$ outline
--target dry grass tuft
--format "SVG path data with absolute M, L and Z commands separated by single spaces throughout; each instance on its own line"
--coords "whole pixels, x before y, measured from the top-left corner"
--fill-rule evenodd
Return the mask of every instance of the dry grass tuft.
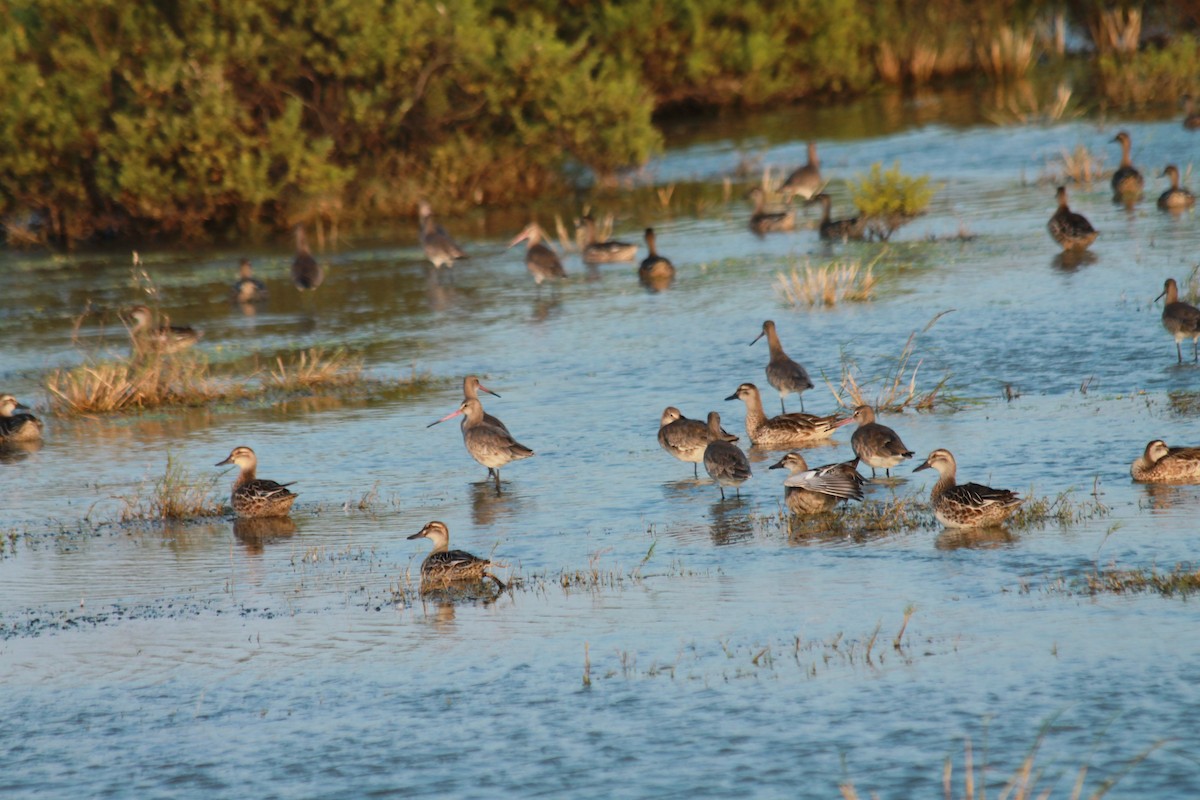
M 1155 567 L 1136 569 L 1118 569 L 1098 570 L 1086 576 L 1084 580 L 1084 590 L 1089 594 L 1111 593 L 1120 594 L 1154 592 L 1166 596 L 1187 597 L 1200 591 L 1200 570 L 1193 565 L 1178 564 L 1169 572 L 1161 572 Z
M 1093 488 L 1090 498 L 1079 501 L 1073 499 L 1073 492 L 1069 490 L 1061 492 L 1053 499 L 1047 496 L 1036 496 L 1030 491 L 1022 505 L 1009 520 L 1009 526 L 1017 528 L 1042 527 L 1050 523 L 1057 523 L 1060 527 L 1106 516 L 1111 510 L 1099 500 L 1098 486 Z
M 1057 86 L 1054 97 L 1048 102 L 1041 102 L 1030 83 L 1023 81 L 1014 84 L 997 84 L 995 90 L 994 109 L 986 111 L 985 116 L 995 125 L 1027 125 L 1036 124 L 1047 125 L 1059 122 L 1065 118 L 1079 116 L 1080 112 L 1071 106 L 1073 91 L 1066 83 L 1061 83 Z
M 100 362 L 52 371 L 45 379 L 45 386 L 50 395 L 52 409 L 57 412 L 71 414 L 103 413 L 133 409 L 143 409 L 169 405 L 198 405 L 220 399 L 226 399 L 244 395 L 244 387 L 237 383 L 217 381 L 212 375 L 207 362 L 193 357 L 177 358 L 166 356 L 154 356 L 130 361 Z
M 322 386 L 327 387 L 347 386 L 360 382 L 364 365 L 361 359 L 350 355 L 344 348 L 338 348 L 327 355 L 323 347 L 314 347 L 300 353 L 286 365 L 281 357 L 276 359 L 277 368 L 272 371 L 265 382 L 267 386 L 287 391 L 294 391 Z
M 1047 163 L 1041 182 L 1053 184 L 1063 184 L 1071 182 L 1087 186 L 1102 178 L 1105 173 L 1103 154 L 1094 153 L 1081 143 L 1072 151 L 1062 150 L 1057 159 Z
M 826 382 L 839 405 L 846 408 L 854 408 L 860 405 L 870 405 L 878 412 L 898 412 L 910 407 L 920 410 L 930 410 L 935 406 L 950 376 L 945 374 L 930 390 L 918 391 L 917 378 L 923 360 L 918 360 L 915 365 L 909 366 L 914 355 L 918 331 L 912 331 L 895 363 L 895 369 L 882 377 L 874 397 L 870 397 L 871 383 L 860 383 L 859 370 L 855 363 L 843 359 L 840 383 L 836 388 L 826 377 Z M 948 310 L 935 315 L 920 332 L 927 332 Z
M 1010 25 L 1003 25 L 986 41 L 978 41 L 975 46 L 977 59 L 985 72 L 995 79 L 1004 79 L 1019 78 L 1027 74 L 1035 59 L 1036 30 L 1031 28 L 1021 31 Z
M 121 522 L 144 520 L 181 520 L 209 516 L 218 516 L 224 513 L 224 501 L 214 494 L 219 475 L 195 480 L 181 464 L 168 454 L 166 467 L 162 476 L 155 479 L 150 487 L 148 496 L 142 496 L 147 487 L 143 484 L 135 495 L 118 498 L 125 504 L 119 516 Z
M 835 261 L 815 268 L 806 261 L 802 274 L 798 267 L 793 266 L 790 275 L 778 273 L 778 288 L 789 303 L 794 306 L 834 306 L 841 302 L 863 302 L 871 300 L 876 281 L 873 270 L 878 257 L 864 268 L 859 261 Z

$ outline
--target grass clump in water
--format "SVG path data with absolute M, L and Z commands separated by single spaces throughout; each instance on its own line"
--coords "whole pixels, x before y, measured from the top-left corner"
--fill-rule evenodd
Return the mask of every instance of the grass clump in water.
M 1047 496 L 1035 496 L 1031 490 L 1024 502 L 1010 518 L 1008 524 L 1015 528 L 1026 528 L 1054 523 L 1064 527 L 1083 521 L 1104 517 L 1109 513 L 1109 508 L 1100 501 L 1098 487 L 1095 487 L 1089 499 L 1077 501 L 1072 498 L 1073 490 L 1065 490 L 1052 499 Z
M 898 162 L 885 172 L 877 161 L 866 176 L 859 175 L 856 180 L 849 181 L 849 190 L 854 203 L 858 208 L 872 234 L 882 240 L 888 240 L 895 230 L 926 212 L 934 192 L 928 176 L 912 177 L 901 173 Z
M 215 495 L 215 487 L 220 476 L 196 479 L 169 453 L 163 475 L 155 479 L 149 487 L 148 494 L 142 495 L 147 487 L 143 485 L 135 495 L 121 497 L 124 507 L 119 516 L 119 522 L 150 520 L 182 520 L 223 514 L 225 510 L 224 501 Z
M 151 357 L 118 361 L 86 363 L 80 366 L 52 371 L 45 379 L 45 386 L 50 395 L 51 406 L 55 411 L 70 414 L 105 413 L 133 409 L 145 409 L 168 405 L 200 405 L 216 400 L 223 400 L 244 395 L 244 386 L 233 382 L 223 382 L 215 379 L 207 362 L 193 357 L 181 358 L 159 355 Z
M 276 359 L 277 368 L 272 370 L 265 382 L 268 387 L 287 391 L 307 390 L 321 386 L 338 387 L 352 385 L 360 381 L 363 370 L 363 363 L 361 359 L 350 355 L 344 348 L 338 348 L 327 355 L 323 347 L 314 347 L 300 353 L 285 364 L 282 356 Z
M 870 405 L 878 412 L 883 411 L 898 412 L 910 407 L 920 410 L 931 410 L 938 401 L 949 379 L 949 374 L 945 375 L 930 389 L 922 391 L 918 389 L 917 378 L 923 360 L 919 360 L 912 366 L 918 332 L 912 331 L 895 363 L 895 369 L 883 376 L 873 399 L 867 396 L 871 390 L 870 384 L 860 382 L 858 366 L 853 362 L 843 359 L 840 383 L 836 388 L 826 377 L 826 382 L 839 405 L 846 408 L 854 408 L 861 405 Z M 947 311 L 938 314 L 930 320 L 920 333 L 927 332 Z
M 1091 595 L 1104 593 L 1123 594 L 1153 592 L 1169 597 L 1187 597 L 1200 592 L 1200 569 L 1194 565 L 1177 564 L 1171 571 L 1163 572 L 1154 567 L 1131 569 L 1116 569 L 1098 570 L 1082 578 L 1082 590 Z
M 1105 176 L 1104 159 L 1103 155 L 1092 151 L 1084 145 L 1078 144 L 1072 152 L 1062 148 L 1058 157 L 1048 163 L 1040 182 L 1059 185 L 1071 182 L 1087 186 Z
M 834 261 L 815 268 L 806 261 L 802 274 L 798 266 L 793 266 L 790 275 L 781 273 L 777 275 L 779 289 L 787 301 L 794 306 L 821 306 L 832 307 L 841 302 L 863 302 L 871 300 L 876 280 L 872 271 L 877 258 L 863 268 L 860 261 Z

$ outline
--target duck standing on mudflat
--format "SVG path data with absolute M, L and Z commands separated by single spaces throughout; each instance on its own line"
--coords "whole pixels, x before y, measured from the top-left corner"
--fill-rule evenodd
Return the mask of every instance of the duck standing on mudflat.
M 1146 483 L 1200 483 L 1200 447 L 1168 447 L 1163 440 L 1156 439 L 1148 443 L 1142 456 L 1135 460 L 1131 467 L 1131 475 L 1134 481 Z
M 866 228 L 865 221 L 858 217 L 839 219 L 835 220 L 831 218 L 831 197 L 824 193 L 820 193 L 807 202 L 819 202 L 822 207 L 822 217 L 818 227 L 819 239 L 827 241 L 838 241 L 859 240 L 864 238 Z
M 873 479 L 877 468 L 884 468 L 886 476 L 890 477 L 890 468 L 897 466 L 902 461 L 911 457 L 915 454 L 906 447 L 896 432 L 891 428 L 876 422 L 875 412 L 869 405 L 860 405 L 855 410 L 851 419 L 859 423 L 851 438 L 852 448 L 861 461 L 871 467 Z
M 1195 196 L 1188 190 L 1180 187 L 1179 170 L 1174 164 L 1166 166 L 1160 177 L 1167 177 L 1170 181 L 1170 188 L 1162 193 L 1157 202 L 1158 208 L 1162 210 L 1172 210 L 1177 211 L 1193 207 L 1195 203 Z
M 296 255 L 291 266 L 291 274 L 293 282 L 300 290 L 315 290 L 323 281 L 324 275 L 322 267 L 310 253 L 303 225 L 297 225 L 294 230 L 295 236 Z
M 666 258 L 658 254 L 656 248 L 656 235 L 653 228 L 645 228 L 644 236 L 648 251 L 647 257 L 640 263 L 638 271 L 639 280 L 645 284 L 658 286 L 664 283 L 668 283 L 674 278 L 676 271 L 672 263 Z
M 824 465 L 813 469 L 809 468 L 802 454 L 793 450 L 768 469 L 788 468 L 790 475 L 785 481 L 785 502 L 790 512 L 799 515 L 817 514 L 831 510 L 840 501 L 853 499 L 861 501 L 864 496 L 862 487 L 867 481 L 856 469 L 858 458 L 851 461 Z
M 194 346 L 203 337 L 203 332 L 186 326 L 173 326 L 166 324 L 155 326 L 154 321 L 154 314 L 148 306 L 138 305 L 129 309 L 125 314 L 131 322 L 129 330 L 135 353 L 156 352 L 166 354 L 176 353 Z
M 502 592 L 505 588 L 505 584 L 488 570 L 494 566 L 503 566 L 464 551 L 449 549 L 449 534 L 448 527 L 440 521 L 430 521 L 418 532 L 406 538 L 410 540 L 429 538 L 433 544 L 433 548 L 423 561 L 420 569 L 422 581 L 443 584 L 459 581 L 482 581 L 485 577 L 495 582 Z M 423 588 L 429 588 L 427 583 Z
M 500 494 L 500 468 L 513 461 L 532 457 L 535 453 L 530 449 L 518 443 L 506 429 L 487 423 L 482 405 L 477 397 L 466 397 L 455 411 L 432 423 L 427 428 L 460 415 L 466 415 L 461 430 L 465 447 L 472 458 L 489 470 L 489 477 L 494 475 L 496 491 Z
M 684 417 L 677 407 L 667 406 L 661 415 L 658 439 L 661 447 L 672 456 L 686 463 L 694 463 L 694 476 L 698 476 L 698 464 L 702 462 L 708 442 L 708 427 L 706 422 Z M 724 440 L 730 442 L 738 442 L 738 437 L 727 432 L 722 429 L 721 433 Z
M 992 488 L 976 483 L 956 484 L 956 460 L 948 450 L 938 449 L 933 451 L 925 461 L 914 472 L 930 468 L 937 470 L 940 476 L 931 493 L 931 503 L 936 518 L 949 528 L 968 528 L 987 527 L 999 525 L 1012 514 L 1023 501 L 1012 491 Z
M 419 239 L 427 259 L 431 262 L 436 270 L 445 267 L 452 267 L 455 260 L 469 258 L 443 227 L 434 220 L 431 206 L 426 200 L 421 200 L 418 207 L 419 221 Z
M 5 394 L 0 396 L 0 445 L 10 442 L 25 442 L 41 440 L 44 423 L 33 415 L 28 413 L 13 413 L 19 410 L 28 411 L 27 407 L 19 403 L 13 395 Z
M 1163 327 L 1174 336 L 1177 347 L 1178 363 L 1182 364 L 1181 341 L 1187 338 L 1192 338 L 1194 351 L 1193 362 L 1198 360 L 1197 344 L 1200 339 L 1200 309 L 1185 302 L 1180 301 L 1178 295 L 1178 287 L 1173 277 L 1165 280 L 1163 291 L 1155 300 L 1166 298 L 1161 317 Z
M 815 142 L 809 141 L 807 147 L 807 163 L 794 171 L 786 178 L 780 190 L 785 202 L 790 203 L 793 196 L 798 195 L 807 201 L 812 199 L 821 189 L 823 184 L 819 169 L 820 163 L 817 153 Z
M 1140 196 L 1144 187 L 1144 179 L 1141 173 L 1132 165 L 1131 156 L 1131 138 L 1127 132 L 1121 130 L 1112 141 L 1121 144 L 1122 154 L 1120 165 L 1113 175 L 1111 182 L 1115 200 L 1120 201 L 1132 202 Z
M 746 407 L 745 423 L 748 436 L 753 445 L 769 449 L 783 449 L 811 444 L 829 437 L 835 429 L 853 420 L 840 419 L 835 415 L 821 417 L 801 412 L 791 412 L 768 418 L 763 409 L 760 390 L 752 383 L 742 383 L 725 401 L 741 399 Z
M 239 265 L 238 279 L 233 286 L 233 297 L 238 302 L 247 303 L 265 300 L 267 295 L 267 290 L 263 282 L 254 277 L 251 262 L 247 259 L 242 259 Z
M 576 228 L 582 230 L 584 235 L 584 242 L 581 252 L 582 260 L 588 264 L 593 264 L 623 262 L 630 262 L 635 260 L 638 246 L 633 243 L 629 243 L 613 240 L 598 240 L 595 221 L 590 215 L 585 215 L 576 221 Z
M 533 221 L 516 236 L 509 244 L 509 249 L 524 240 L 527 244 L 525 263 L 539 288 L 544 281 L 550 280 L 555 281 L 565 279 L 567 274 L 557 254 L 543 242 L 546 234 L 537 222 Z
M 1048 222 L 1047 229 L 1054 240 L 1066 251 L 1080 251 L 1085 249 L 1097 238 L 1098 233 L 1087 219 L 1082 215 L 1071 211 L 1068 206 L 1067 190 L 1063 185 L 1056 189 L 1057 209 Z
M 775 323 L 771 320 L 763 321 L 761 333 L 750 343 L 751 347 L 762 338 L 766 337 L 769 350 L 769 359 L 766 369 L 767 382 L 780 393 L 781 412 L 786 411 L 784 404 L 785 396 L 789 393 L 796 393 L 801 401 L 801 408 L 803 412 L 803 392 L 814 387 L 805 368 L 800 364 L 789 357 L 783 349 L 776 331 Z
M 753 232 L 761 235 L 769 232 L 790 231 L 795 228 L 795 213 L 791 210 L 783 212 L 765 212 L 765 193 L 761 188 L 755 187 L 749 193 L 754 203 L 754 210 L 750 219 L 750 227 Z
M 257 459 L 253 450 L 245 446 L 240 446 L 233 449 L 225 460 L 219 462 L 214 466 L 224 466 L 232 463 L 239 467 L 240 471 L 233 484 L 231 495 L 231 504 L 236 516 L 246 518 L 287 516 L 297 495 L 286 488 L 295 482 L 281 484 L 271 480 L 256 478 Z
M 723 490 L 725 486 L 733 486 L 740 499 L 740 485 L 751 477 L 751 469 L 747 457 L 738 446 L 726 440 L 726 435 L 721 426 L 719 413 L 714 411 L 708 414 L 707 435 L 707 445 L 702 459 L 707 474 L 719 485 L 722 500 L 726 499 Z

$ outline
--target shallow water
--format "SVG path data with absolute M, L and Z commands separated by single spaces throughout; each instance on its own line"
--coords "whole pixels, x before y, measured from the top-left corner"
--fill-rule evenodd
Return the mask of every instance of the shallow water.
M 855 108 L 815 118 L 836 209 L 849 207 L 842 181 L 880 159 L 939 182 L 932 212 L 899 232 L 891 245 L 821 246 L 810 229 L 758 239 L 747 230 L 745 201 L 618 205 L 617 237 L 633 241 L 649 223 L 680 274 L 668 292 L 645 292 L 628 264 L 587 272 L 572 255 L 567 286 L 536 291 L 517 250 L 505 250 L 521 214 L 442 220 L 472 253 L 447 282 L 430 278 L 411 227 L 343 242 L 319 291 L 300 297 L 287 282 L 287 248 L 249 252 L 272 297 L 251 315 L 226 300 L 240 250 L 144 250 L 140 254 L 171 320 L 204 328 L 203 353 L 215 363 L 245 368 L 317 344 L 361 352 L 372 376 L 388 382 L 417 373 L 434 380 L 418 397 L 393 392 L 78 420 L 48 416 L 45 446 L 4 458 L 3 528 L 16 534 L 0 564 L 0 668 L 6 682 L 4 796 L 499 796 L 836 796 L 841 781 L 882 797 L 934 796 L 949 758 L 960 797 L 966 750 L 996 792 L 1035 746 L 1041 786 L 1065 797 L 1085 764 L 1089 788 L 1120 776 L 1112 797 L 1191 796 L 1200 793 L 1192 720 L 1199 710 L 1192 603 L 1156 595 L 1092 596 L 1061 590 L 1099 566 L 1168 568 L 1194 558 L 1200 487 L 1154 489 L 1130 484 L 1127 467 L 1151 438 L 1200 445 L 1195 409 L 1178 400 L 1200 390 L 1200 368 L 1177 362 L 1153 301 L 1166 277 L 1188 278 L 1196 259 L 1196 214 L 1169 218 L 1152 205 L 1164 182 L 1148 180 L 1147 200 L 1130 212 L 1109 203 L 1107 183 L 1072 189 L 1072 205 L 1102 231 L 1092 263 L 1065 269 L 1045 231 L 1055 187 L 1036 180 L 1059 150 L 1084 143 L 1116 164 L 1115 123 L 1002 128 L 913 112 L 876 135 L 827 139 L 819 126 L 853 127 Z M 778 519 L 782 477 L 766 469 L 780 454 L 751 451 L 755 476 L 725 503 L 707 478 L 663 453 L 654 439 L 662 407 L 675 404 L 693 418 L 718 409 L 728 430 L 742 433 L 742 404 L 722 401 L 744 380 L 760 384 L 769 414 L 779 400 L 764 378 L 766 345 L 747 346 L 766 318 L 776 319 L 787 352 L 836 384 L 845 360 L 877 388 L 914 330 L 921 390 L 948 378 L 940 410 L 884 416 L 919 457 L 940 446 L 957 454 L 961 478 L 1088 505 L 1095 490 L 1109 513 L 1077 523 L 968 535 L 926 529 L 790 538 Z M 126 251 L 59 256 L 4 254 L 10 289 L 0 296 L 3 389 L 45 408 L 39 377 L 47 366 L 73 365 L 94 348 L 124 352 L 115 309 L 140 300 Z M 161 527 L 110 522 L 174 458 L 202 477 L 238 443 L 255 447 L 264 477 L 299 481 L 293 527 L 251 531 L 226 519 Z M 416 602 L 408 588 L 428 544 L 404 539 L 435 517 L 449 524 L 453 546 L 493 556 L 526 582 L 493 602 Z M 747 123 L 686 139 L 647 170 L 656 181 L 719 185 L 747 151 L 780 169 L 803 160 L 805 118 L 769 123 L 798 137 L 756 136 Z M 505 467 L 500 497 L 464 450 L 455 423 L 425 426 L 458 406 L 461 376 L 474 372 L 503 397 L 483 400 L 537 456 Z M 868 261 L 880 254 L 873 302 L 794 310 L 775 291 L 778 272 L 837 256 Z M 1175 121 L 1128 122 L 1136 161 L 1149 177 L 1170 160 L 1186 169 L 1198 141 Z M 933 481 L 907 464 L 869 490 L 868 501 L 926 495 Z M 808 453 L 816 464 L 849 457 L 848 430 Z M 805 409 L 833 412 L 831 392 L 817 379 Z M 602 585 L 562 587 L 559 576 L 597 569 Z M 73 342 L 72 316 L 92 307 Z

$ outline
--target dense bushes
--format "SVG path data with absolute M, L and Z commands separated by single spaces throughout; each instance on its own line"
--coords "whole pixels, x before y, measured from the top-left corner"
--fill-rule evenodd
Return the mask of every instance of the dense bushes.
M 1140 29 L 1175 30 L 1200 23 L 1194 0 L 1152 5 L 1144 21 L 1140 9 L 1113 11 L 1102 0 L 1074 0 L 1064 6 L 1028 0 L 965 3 L 960 0 L 805 0 L 801 2 L 698 0 L 336 0 L 0 0 L 0 221 L 9 232 L 69 241 L 105 234 L 198 237 L 265 226 L 278 229 L 304 219 L 412 214 L 419 196 L 431 196 L 439 207 L 522 199 L 565 184 L 568 164 L 584 166 L 602 181 L 623 168 L 642 164 L 661 143 L 651 112 L 671 107 L 763 106 L 812 96 L 864 91 L 881 82 L 921 83 L 940 76 L 980 70 L 1000 81 L 1023 75 L 1068 16 L 1077 30 L 1095 38 L 1101 91 L 1119 103 L 1170 102 L 1195 76 L 1196 40 L 1186 36 L 1156 51 L 1129 53 L 1108 42 L 1137 42 Z

